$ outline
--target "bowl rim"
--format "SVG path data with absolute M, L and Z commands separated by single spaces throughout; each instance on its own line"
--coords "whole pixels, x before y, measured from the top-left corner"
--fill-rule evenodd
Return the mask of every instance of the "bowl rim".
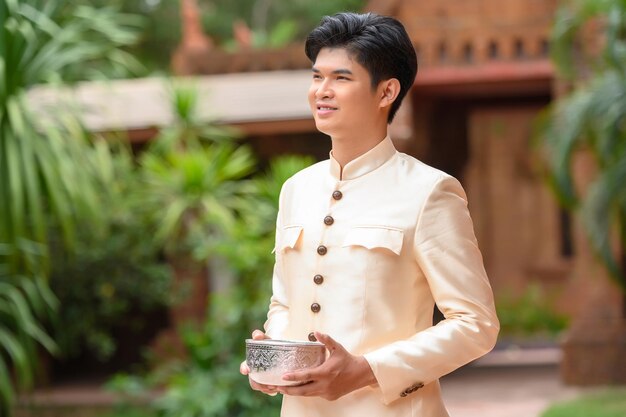
M 270 346 L 293 347 L 303 347 L 307 346 L 314 347 L 325 347 L 325 345 L 319 342 L 305 341 L 288 340 L 274 339 L 264 339 L 260 340 L 250 339 L 245 340 L 247 346 L 255 345 L 264 346 Z

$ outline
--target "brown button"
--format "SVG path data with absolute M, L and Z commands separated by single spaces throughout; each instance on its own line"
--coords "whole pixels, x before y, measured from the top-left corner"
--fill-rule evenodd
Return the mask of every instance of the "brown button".
M 323 283 L 324 279 L 322 275 L 316 274 L 313 279 L 315 284 L 320 285 Z
M 318 245 L 317 252 L 318 254 L 323 256 L 324 255 L 327 253 L 327 249 L 324 245 L 320 245 L 319 247 Z
M 423 387 L 425 385 L 422 383 L 417 383 L 408 388 L 403 391 L 404 394 L 407 395 L 412 393 Z M 402 397 L 402 394 L 401 395 Z
M 314 342 L 318 341 L 317 340 L 317 339 L 314 334 L 314 332 L 310 332 L 308 335 L 308 337 L 309 341 Z
M 343 195 L 341 191 L 334 191 L 332 194 L 332 198 L 335 200 L 339 200 L 341 199 Z
M 317 303 L 313 303 L 311 306 L 311 311 L 315 313 L 317 313 L 321 310 L 321 306 Z
M 330 216 L 326 216 L 324 219 L 324 224 L 329 226 L 333 224 L 334 222 L 334 221 L 333 217 Z

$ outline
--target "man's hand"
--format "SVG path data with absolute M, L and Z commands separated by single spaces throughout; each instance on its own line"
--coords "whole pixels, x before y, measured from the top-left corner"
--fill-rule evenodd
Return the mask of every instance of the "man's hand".
M 278 392 L 276 386 L 272 386 L 260 384 L 256 382 L 249 377 L 249 382 L 252 389 L 255 390 L 260 391 L 271 396 L 275 396 Z M 257 340 L 270 339 L 262 331 L 258 330 L 254 330 L 252 333 L 252 339 Z M 250 371 L 245 361 L 240 364 L 240 373 L 243 375 L 248 375 Z
M 282 378 L 288 381 L 297 381 L 303 384 L 295 386 L 282 386 L 276 387 L 281 394 L 296 396 L 317 396 L 332 401 L 360 388 L 378 383 L 368 363 L 363 356 L 355 356 L 349 353 L 343 346 L 327 335 L 316 332 L 315 335 L 318 341 L 325 345 L 330 354 L 326 361 L 318 367 L 285 374 Z

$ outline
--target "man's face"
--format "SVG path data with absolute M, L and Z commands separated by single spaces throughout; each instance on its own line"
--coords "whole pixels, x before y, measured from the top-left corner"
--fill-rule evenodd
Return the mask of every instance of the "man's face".
M 312 82 L 308 95 L 309 102 L 318 130 L 333 137 L 347 136 L 356 137 L 369 129 L 371 123 L 381 111 L 380 106 L 380 98 L 377 91 L 372 89 L 370 76 L 366 69 L 350 56 L 344 48 L 323 48 L 319 53 L 312 69 Z

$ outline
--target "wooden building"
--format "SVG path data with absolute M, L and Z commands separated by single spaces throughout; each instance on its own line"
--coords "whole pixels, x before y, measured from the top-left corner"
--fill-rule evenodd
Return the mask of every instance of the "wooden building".
M 553 93 L 553 71 L 548 58 L 548 38 L 556 1 L 536 0 L 509 1 L 481 0 L 466 1 L 454 0 L 427 2 L 415 0 L 393 1 L 373 1 L 367 6 L 370 10 L 396 16 L 405 24 L 418 52 L 421 66 L 413 91 L 411 116 L 413 133 L 403 146 L 409 153 L 459 178 L 467 190 L 476 231 L 495 292 L 521 292 L 531 280 L 550 286 L 561 285 L 567 274 L 572 249 L 568 218 L 556 205 L 542 181 L 531 144 L 533 122 L 538 114 L 551 100 Z

